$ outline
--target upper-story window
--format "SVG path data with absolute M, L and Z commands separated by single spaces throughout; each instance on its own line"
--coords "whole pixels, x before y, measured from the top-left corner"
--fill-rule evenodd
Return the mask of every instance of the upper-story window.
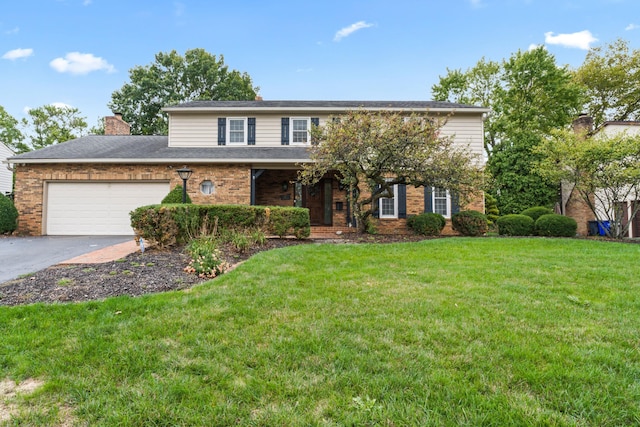
M 291 118 L 291 140 L 292 144 L 307 144 L 309 140 L 310 118 Z
M 227 140 L 229 144 L 247 144 L 247 118 L 227 118 Z

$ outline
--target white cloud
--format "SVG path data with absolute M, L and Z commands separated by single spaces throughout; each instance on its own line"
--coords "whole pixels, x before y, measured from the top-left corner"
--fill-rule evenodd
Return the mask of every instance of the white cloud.
M 67 72 L 69 73 L 78 75 L 87 74 L 94 71 L 104 70 L 110 73 L 116 71 L 114 67 L 101 57 L 97 57 L 92 54 L 88 54 L 76 52 L 70 52 L 63 58 L 56 58 L 50 62 L 50 66 L 57 71 L 63 73 Z
M 10 35 L 17 34 L 19 31 L 19 27 L 15 27 L 13 28 L 5 31 L 5 34 Z
M 5 53 L 2 57 L 3 59 L 14 60 L 22 58 L 26 58 L 33 55 L 33 49 L 23 49 L 19 48 L 17 49 L 11 50 Z
M 544 49 L 544 45 L 540 45 L 532 43 L 532 44 L 529 45 L 528 50 L 529 51 L 535 50 L 536 49 L 540 47 L 543 47 Z
M 367 23 L 364 21 L 359 21 L 349 26 L 344 28 L 343 28 L 336 32 L 334 37 L 334 41 L 339 41 L 343 38 L 347 37 L 356 31 L 364 28 L 368 28 L 374 26 L 374 24 Z
M 56 102 L 49 104 L 59 109 L 73 109 L 74 107 L 68 104 L 60 102 Z
M 633 24 L 630 24 L 626 27 L 625 28 L 626 31 L 629 31 L 634 30 L 640 28 L 640 26 L 632 23 Z
M 577 48 L 585 50 L 589 49 L 591 44 L 599 40 L 594 38 L 590 31 L 585 30 L 583 31 L 567 34 L 563 34 L 553 35 L 553 32 L 545 32 L 545 43 L 553 45 L 559 45 L 570 48 Z
M 83 3 L 84 6 L 87 6 L 91 4 L 92 2 L 92 0 L 84 0 Z
M 483 4 L 483 0 L 469 0 L 470 3 L 473 8 L 480 8 L 486 6 Z

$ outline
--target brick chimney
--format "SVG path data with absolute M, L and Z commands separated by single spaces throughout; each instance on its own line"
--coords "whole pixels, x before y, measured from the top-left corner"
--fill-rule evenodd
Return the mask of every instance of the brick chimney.
M 263 97 L 259 95 L 256 95 L 255 100 L 256 101 L 263 101 Z
M 106 116 L 104 119 L 104 131 L 105 135 L 130 135 L 130 125 L 122 119 L 122 114 L 118 112 L 114 112 L 114 116 Z
M 584 136 L 589 135 L 593 130 L 593 118 L 584 113 L 579 115 L 579 117 L 572 122 L 572 127 L 573 131 L 577 134 L 581 134 Z

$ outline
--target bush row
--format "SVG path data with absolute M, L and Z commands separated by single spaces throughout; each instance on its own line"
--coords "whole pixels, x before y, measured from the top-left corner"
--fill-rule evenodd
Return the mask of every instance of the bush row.
M 18 212 L 10 198 L 0 194 L 0 234 L 11 233 L 17 228 L 17 224 Z
M 477 211 L 469 210 L 456 213 L 452 217 L 452 229 L 466 236 L 478 236 L 483 235 L 487 232 L 488 226 L 487 216 Z M 446 223 L 444 216 L 436 213 L 424 213 L 409 217 L 407 221 L 407 225 L 414 233 L 429 236 L 439 236 Z
M 556 214 L 551 209 L 539 207 L 525 210 L 522 214 L 511 214 L 500 217 L 496 222 L 499 234 L 509 236 L 526 236 L 535 235 L 551 237 L 575 237 L 577 229 L 577 222 L 572 218 Z
M 212 235 L 217 230 L 259 230 L 267 234 L 273 234 L 282 237 L 290 235 L 299 238 L 307 238 L 310 234 L 310 222 L 308 210 L 303 208 L 230 205 L 161 204 L 139 207 L 130 213 L 132 227 L 140 237 L 156 243 L 161 246 L 169 246 L 179 243 L 185 243 L 200 236 Z

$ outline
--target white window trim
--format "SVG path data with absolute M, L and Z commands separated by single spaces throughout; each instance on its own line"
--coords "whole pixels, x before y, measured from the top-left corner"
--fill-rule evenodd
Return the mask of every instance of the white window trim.
M 247 117 L 228 117 L 226 125 L 226 145 L 248 145 L 248 121 Z M 243 132 L 244 134 L 244 140 L 241 142 L 232 142 L 230 137 L 231 133 L 231 129 L 230 122 L 232 120 L 243 120 L 244 126 Z
M 289 136 L 289 145 L 310 145 L 310 137 L 311 121 L 311 117 L 290 117 Z M 293 124 L 295 120 L 305 120 L 307 123 L 307 141 L 303 143 L 299 142 L 295 142 L 293 137 L 294 133 L 294 124 Z
M 452 210 L 451 201 L 451 196 L 449 190 L 446 190 L 446 213 L 447 214 L 443 215 L 446 219 L 451 217 L 451 208 Z M 432 207 L 432 211 L 435 212 L 436 200 L 436 187 L 432 187 L 431 189 Z
M 378 215 L 380 219 L 398 219 L 398 183 L 393 186 L 393 190 L 394 198 L 393 196 L 394 214 L 392 215 L 388 215 L 383 214 L 382 205 L 382 199 L 390 199 L 388 198 L 380 198 L 378 201 L 379 206 L 378 207 Z

